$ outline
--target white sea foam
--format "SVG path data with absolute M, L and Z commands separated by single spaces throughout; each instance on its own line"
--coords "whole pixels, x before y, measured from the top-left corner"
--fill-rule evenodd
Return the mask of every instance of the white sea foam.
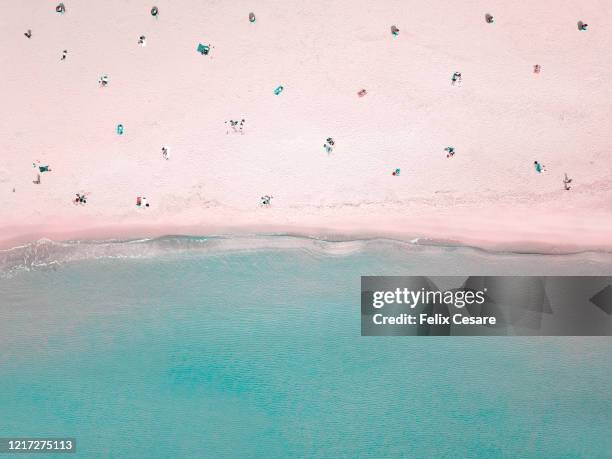
M 254 236 L 232 237 L 217 236 L 207 237 L 169 236 L 152 239 L 89 241 L 70 241 L 60 242 L 44 239 L 0 251 L 0 274 L 5 276 L 18 271 L 25 271 L 44 268 L 64 263 L 90 259 L 119 258 L 152 258 L 158 256 L 188 252 L 204 254 L 212 254 L 264 250 L 300 250 L 314 254 L 323 254 L 339 256 L 358 252 L 364 249 L 372 241 L 340 241 L 336 242 L 290 236 L 274 235 L 270 236 Z

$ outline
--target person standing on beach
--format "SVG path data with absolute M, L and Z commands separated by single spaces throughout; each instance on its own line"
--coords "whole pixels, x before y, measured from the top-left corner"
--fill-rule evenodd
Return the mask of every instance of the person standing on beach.
M 65 60 L 67 56 L 68 51 L 67 50 L 63 50 L 62 56 L 61 57 L 61 61 Z
M 454 74 L 452 76 L 452 85 L 459 84 L 461 83 L 462 77 L 461 73 L 459 72 L 454 72 Z
M 572 179 L 568 177 L 567 173 L 565 173 L 564 176 L 563 185 L 564 183 L 564 188 L 567 192 L 568 191 L 571 189 L 570 184 L 572 181 Z

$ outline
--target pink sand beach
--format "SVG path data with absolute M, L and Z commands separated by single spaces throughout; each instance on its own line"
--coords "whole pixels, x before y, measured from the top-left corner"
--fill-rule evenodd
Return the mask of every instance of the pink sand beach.
M 156 0 L 150 3 L 135 1 L 67 2 L 65 14 L 58 14 L 52 2 L 6 2 L 0 22 L 3 37 L 0 134 L 4 145 L 0 170 L 0 249 L 43 238 L 58 240 L 150 237 L 167 234 L 228 234 L 287 233 L 334 239 L 368 237 L 445 241 L 494 249 L 552 252 L 612 249 L 612 53 L 612 3 L 596 0 L 521 2 L 467 0 L 463 2 L 363 1 L 209 2 Z M 36 161 L 51 168 L 36 185 Z M 226 122 L 244 119 L 243 133 L 233 131 Z M 87 194 L 87 204 L 74 204 L 75 193 Z M 196 51 L 199 43 L 212 47 L 207 55 Z M 146 197 L 150 207 L 136 206 L 137 197 Z M 571 190 L 564 190 L 564 173 L 572 179 Z M 335 142 L 329 154 L 323 146 L 330 136 Z M 270 207 L 259 205 L 264 195 L 272 196 Z M 451 84 L 453 72 L 461 72 L 461 83 Z M 453 146 L 456 154 L 448 159 L 444 148 Z M 540 174 L 535 170 L 534 160 L 546 166 Z M 579 31 L 577 21 L 588 23 L 588 30 Z M 169 160 L 161 156 L 163 146 L 169 147 Z M 154 5 L 160 10 L 156 18 L 149 12 Z M 108 74 L 105 88 L 97 81 Z M 146 47 L 137 43 L 145 35 Z

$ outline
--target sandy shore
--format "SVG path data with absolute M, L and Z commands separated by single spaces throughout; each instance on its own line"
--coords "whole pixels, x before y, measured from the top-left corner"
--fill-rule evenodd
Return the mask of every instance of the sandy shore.
M 5 151 L 0 165 L 0 248 L 6 248 L 45 237 L 57 240 L 128 238 L 173 234 L 219 234 L 286 233 L 337 239 L 380 236 L 406 240 L 445 241 L 494 249 L 559 253 L 586 250 L 612 250 L 612 136 L 608 125 L 612 115 L 612 59 L 608 47 L 612 40 L 612 6 L 595 0 L 563 2 L 544 1 L 534 5 L 479 1 L 410 3 L 398 1 L 370 2 L 250 2 L 214 3 L 158 1 L 159 17 L 151 17 L 149 5 L 112 1 L 96 4 L 66 3 L 66 14 L 57 14 L 53 4 L 6 4 L 1 27 L 8 43 L 0 58 L 5 77 L 0 90 L 5 121 L 0 126 Z M 245 119 L 243 134 L 228 132 L 226 121 Z M 35 160 L 51 167 L 36 185 Z M 74 193 L 88 193 L 87 205 L 74 205 Z M 198 43 L 213 45 L 208 56 L 195 52 Z M 335 140 L 334 151 L 327 153 L 322 145 L 329 136 Z M 137 208 L 136 197 L 147 196 L 150 208 Z M 260 207 L 262 195 L 273 195 L 271 208 Z M 566 172 L 573 180 L 571 190 L 565 192 L 562 181 Z M 454 71 L 462 72 L 461 85 L 450 85 Z M 577 31 L 578 19 L 590 24 L 587 31 Z M 98 78 L 108 74 L 110 84 L 100 88 Z M 535 159 L 547 167 L 542 174 L 534 170 Z M 162 158 L 161 147 L 170 146 L 170 160 Z M 453 145 L 456 155 L 447 159 L 444 148 Z M 392 24 L 401 30 L 396 38 L 390 34 Z M 494 15 L 494 23 L 486 24 L 485 13 Z M 141 35 L 147 36 L 144 48 L 136 42 Z M 257 15 L 255 24 L 247 20 L 251 10 Z M 117 123 L 125 126 L 123 135 L 116 134 Z M 285 90 L 277 96 L 272 91 L 281 84 Z

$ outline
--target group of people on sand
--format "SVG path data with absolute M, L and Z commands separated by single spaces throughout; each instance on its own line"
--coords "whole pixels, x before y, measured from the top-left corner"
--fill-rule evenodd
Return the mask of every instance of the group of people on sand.
M 231 132 L 243 134 L 245 119 L 226 121 L 226 134 Z M 41 174 L 52 171 L 49 166 L 36 161 L 32 164 L 37 171 L 36 179 L 32 183 L 41 184 Z M 72 202 L 76 205 L 83 205 L 87 203 L 87 193 L 77 193 Z M 334 138 L 328 137 L 323 145 L 325 150 L 328 154 L 332 152 L 335 146 Z M 452 74 L 451 85 L 460 85 L 462 80 L 462 73 L 457 71 Z M 265 195 L 260 198 L 260 206 L 265 207 L 270 207 L 273 196 Z M 137 207 L 149 207 L 149 203 L 146 197 L 138 196 L 136 200 Z M 563 182 L 564 190 L 571 190 L 572 179 L 565 172 Z M 102 75 L 97 82 L 102 87 L 106 87 L 109 83 L 109 75 Z M 546 171 L 545 166 L 536 160 L 534 164 L 535 171 L 540 174 Z M 447 158 L 453 158 L 456 152 L 454 147 L 449 146 L 444 149 Z M 199 44 L 198 51 L 207 55 L 211 46 Z M 64 3 L 59 3 L 56 7 L 56 12 L 63 15 L 66 11 Z M 169 149 L 166 145 L 161 150 L 163 159 L 169 160 Z M 577 21 L 578 30 L 587 31 L 588 25 L 582 21 Z M 486 23 L 491 24 L 495 22 L 492 15 L 488 13 L 484 15 Z M 399 34 L 399 28 L 393 24 L 391 28 L 391 34 L 396 38 Z M 150 9 L 151 16 L 158 18 L 159 9 L 155 6 Z M 146 36 L 140 35 L 137 43 L 142 46 L 146 46 Z M 118 123 L 116 131 L 121 136 L 124 132 L 124 126 Z M 540 73 L 542 67 L 537 63 L 533 68 L 534 73 Z M 274 94 L 279 95 L 283 90 L 283 86 L 279 86 L 274 90 Z M 60 61 L 67 59 L 68 50 L 63 50 Z M 364 88 L 357 93 L 359 97 L 363 97 L 368 93 Z M 249 13 L 249 22 L 255 23 L 255 13 Z M 29 28 L 24 34 L 28 39 L 32 37 L 32 32 Z M 393 176 L 400 176 L 400 169 L 396 168 L 392 173 Z
M 149 207 L 149 203 L 146 197 L 137 196 L 136 203 L 137 207 L 143 207 L 147 208 Z
M 242 120 L 231 120 L 225 121 L 226 127 L 226 135 L 230 133 L 230 127 L 232 131 L 234 133 L 244 134 L 243 129 L 245 123 L 245 119 L 240 119 Z
M 263 207 L 270 207 L 271 205 L 271 201 L 273 197 L 274 196 L 267 195 L 260 197 L 260 205 Z
M 87 203 L 87 194 L 89 193 L 76 193 L 76 197 L 73 201 L 74 204 L 77 205 L 83 205 Z
M 572 183 L 573 179 L 569 177 L 568 177 L 567 173 L 564 173 L 564 177 L 563 182 L 564 190 L 568 191 L 572 189 L 571 188 L 570 184 Z M 538 161 L 536 161 L 538 160 L 534 161 L 534 167 L 537 173 L 542 173 L 546 171 L 546 169 L 544 165 Z
M 328 137 L 325 142 L 324 144 L 324 148 L 327 153 L 329 154 L 333 151 L 335 144 L 334 138 Z

